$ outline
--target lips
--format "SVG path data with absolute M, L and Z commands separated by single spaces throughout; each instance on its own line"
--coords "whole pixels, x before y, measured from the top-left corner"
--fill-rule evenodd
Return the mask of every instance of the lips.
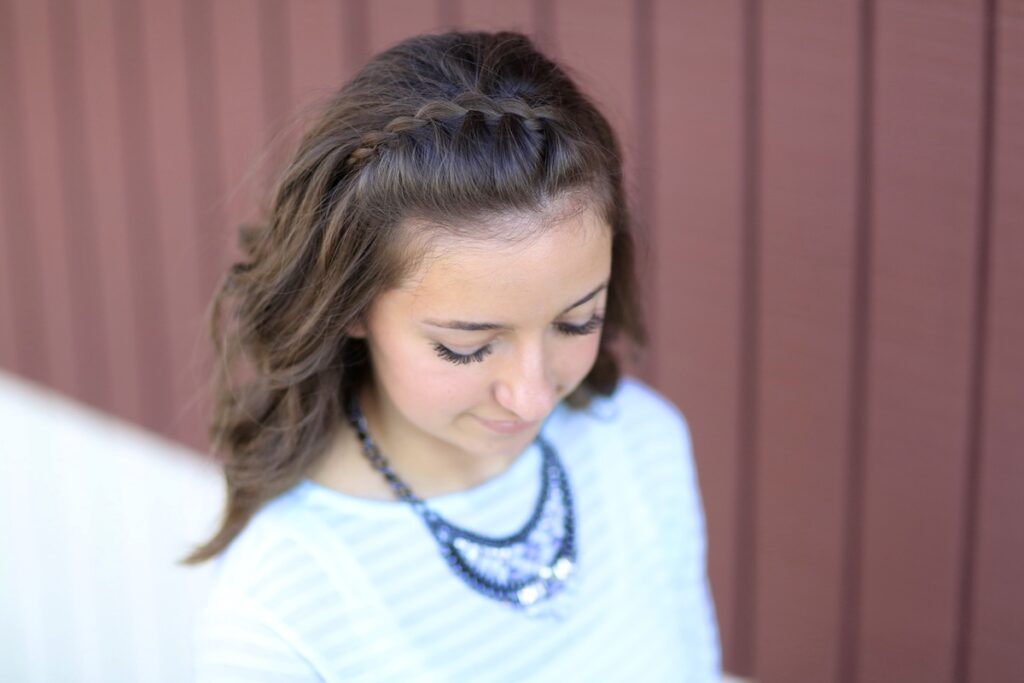
M 530 427 L 532 423 L 529 422 L 515 421 L 487 420 L 475 416 L 477 420 L 490 430 L 500 433 L 507 434 L 518 433 Z

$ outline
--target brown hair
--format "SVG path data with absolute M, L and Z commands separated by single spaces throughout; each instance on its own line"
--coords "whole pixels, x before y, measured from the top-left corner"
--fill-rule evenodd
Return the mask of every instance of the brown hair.
M 503 222 L 469 220 L 543 210 L 564 197 L 580 197 L 599 207 L 612 232 L 612 274 L 598 355 L 592 370 L 566 401 L 575 408 L 586 406 L 591 396 L 612 394 L 619 380 L 619 368 L 610 346 L 620 333 L 639 347 L 645 340 L 636 299 L 633 244 L 623 188 L 621 153 L 610 125 L 560 67 L 539 53 L 528 38 L 518 33 L 452 32 L 412 37 L 377 55 L 350 81 L 325 102 L 322 112 L 303 136 L 293 158 L 276 183 L 265 226 L 239 230 L 247 259 L 230 267 L 211 303 L 209 317 L 217 359 L 210 436 L 214 453 L 221 456 L 228 495 L 223 520 L 213 537 L 179 562 L 193 565 L 215 557 L 235 539 L 263 504 L 298 483 L 322 454 L 342 419 L 348 395 L 365 379 L 367 352 L 363 339 L 347 337 L 345 331 L 364 316 L 377 295 L 401 282 L 417 253 L 401 235 L 413 218 L 419 231 L 492 230 Z

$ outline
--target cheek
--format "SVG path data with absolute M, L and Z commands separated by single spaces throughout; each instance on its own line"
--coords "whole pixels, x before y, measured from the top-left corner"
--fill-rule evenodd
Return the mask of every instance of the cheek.
M 574 386 L 585 377 L 593 366 L 599 350 L 600 336 L 599 333 L 576 340 L 564 346 L 560 354 L 558 366 L 556 371 L 560 382 L 568 389 L 570 385 Z
M 453 365 L 439 358 L 427 343 L 420 339 L 394 338 L 383 341 L 374 348 L 374 362 L 379 379 L 395 404 L 410 417 L 429 420 L 431 416 L 452 408 L 454 404 L 474 401 L 480 384 L 479 375 L 472 372 L 472 368 Z

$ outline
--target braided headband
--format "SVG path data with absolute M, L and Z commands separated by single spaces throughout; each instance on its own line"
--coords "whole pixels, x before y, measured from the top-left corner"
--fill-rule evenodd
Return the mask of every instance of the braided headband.
M 470 112 L 480 113 L 490 122 L 496 122 L 505 116 L 516 116 L 531 130 L 542 130 L 544 121 L 556 119 L 555 110 L 546 106 L 532 107 L 520 98 L 492 98 L 477 92 L 465 92 L 450 100 L 432 100 L 421 106 L 413 116 L 399 116 L 391 120 L 382 131 L 374 131 L 363 136 L 358 147 L 347 158 L 346 164 L 355 167 L 373 155 L 377 147 L 400 135 L 430 124 L 464 118 Z

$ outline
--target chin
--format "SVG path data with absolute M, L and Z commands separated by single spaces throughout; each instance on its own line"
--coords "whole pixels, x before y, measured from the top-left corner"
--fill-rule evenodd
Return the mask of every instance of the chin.
M 497 434 L 486 436 L 485 441 L 490 446 L 489 450 L 498 455 L 503 456 L 512 456 L 521 452 L 534 441 L 539 432 L 539 428 L 529 428 L 519 433 L 508 435 Z

